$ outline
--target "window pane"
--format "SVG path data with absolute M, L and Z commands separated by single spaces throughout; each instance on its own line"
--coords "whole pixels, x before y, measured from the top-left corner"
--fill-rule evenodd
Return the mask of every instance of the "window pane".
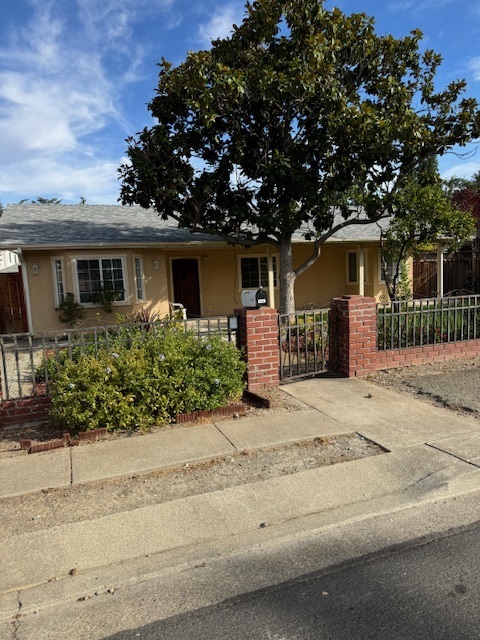
M 241 271 L 242 289 L 255 288 L 259 288 L 259 265 L 258 258 L 241 258 Z
M 251 288 L 268 288 L 269 283 L 268 278 L 268 256 L 262 256 L 260 257 L 255 257 L 241 258 L 241 285 L 242 289 Z M 277 287 L 277 261 L 275 256 L 272 256 L 272 262 L 274 287 Z
M 77 271 L 79 288 L 80 300 L 81 303 L 88 303 L 92 302 L 92 294 L 101 288 L 101 282 L 99 264 L 99 260 L 77 260 Z
M 77 260 L 77 271 L 80 301 L 82 303 L 92 303 L 92 295 L 103 287 L 108 290 L 117 292 L 116 300 L 125 301 L 125 296 L 123 274 L 122 263 L 121 259 L 91 259 L 89 260 Z
M 267 288 L 268 286 L 268 261 L 267 257 L 261 257 L 260 259 L 259 257 L 260 273 L 260 287 Z
M 136 292 L 136 296 L 137 300 L 144 300 L 145 298 L 144 294 L 143 271 L 142 258 L 138 257 L 134 257 L 135 274 Z
M 125 297 L 122 263 L 121 259 L 102 259 L 102 270 L 103 284 L 106 290 L 115 291 L 117 295 L 115 297 L 116 300 L 123 301 Z
M 56 292 L 57 303 L 61 303 L 64 299 L 64 288 L 63 277 L 62 264 L 61 260 L 55 260 L 54 263 L 55 276 Z
M 352 252 L 348 254 L 348 281 L 354 283 L 358 281 L 357 268 L 357 254 Z

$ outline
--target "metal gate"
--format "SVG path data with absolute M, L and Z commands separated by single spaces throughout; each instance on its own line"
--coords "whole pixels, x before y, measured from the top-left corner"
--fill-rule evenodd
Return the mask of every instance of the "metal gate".
M 280 358 L 280 381 L 287 382 L 298 378 L 315 376 L 326 371 L 328 362 L 329 309 L 316 309 L 290 314 L 279 314 Z

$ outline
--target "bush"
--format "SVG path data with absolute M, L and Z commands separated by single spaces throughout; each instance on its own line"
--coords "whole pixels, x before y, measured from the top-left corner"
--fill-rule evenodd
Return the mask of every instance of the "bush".
M 110 430 L 119 429 L 147 429 L 153 425 L 172 421 L 177 413 L 217 408 L 237 399 L 242 395 L 245 366 L 238 350 L 219 336 L 210 336 L 206 341 L 172 324 L 147 332 L 131 327 L 125 328 L 109 347 L 100 349 L 96 355 L 88 354 L 66 361 L 57 369 L 52 387 L 52 403 L 50 415 L 54 422 L 74 432 L 105 427 Z

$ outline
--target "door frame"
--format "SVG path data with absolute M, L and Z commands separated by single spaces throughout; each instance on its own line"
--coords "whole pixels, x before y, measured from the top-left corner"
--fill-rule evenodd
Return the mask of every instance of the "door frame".
M 202 288 L 202 284 L 200 264 L 200 260 L 199 256 L 183 255 L 169 256 L 169 268 L 170 302 L 176 302 L 174 296 L 173 267 L 173 260 L 189 260 L 196 261 L 197 265 L 197 269 L 199 292 L 199 302 L 200 310 L 199 317 L 202 317 L 203 309 Z M 187 309 L 187 315 L 188 313 L 188 307 Z

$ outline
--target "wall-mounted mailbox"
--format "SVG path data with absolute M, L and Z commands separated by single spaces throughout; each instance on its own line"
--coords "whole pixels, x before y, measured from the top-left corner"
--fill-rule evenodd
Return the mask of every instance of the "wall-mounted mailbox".
M 266 291 L 261 288 L 259 289 L 254 289 L 244 290 L 241 295 L 242 306 L 248 308 L 257 308 L 268 305 L 268 297 Z

